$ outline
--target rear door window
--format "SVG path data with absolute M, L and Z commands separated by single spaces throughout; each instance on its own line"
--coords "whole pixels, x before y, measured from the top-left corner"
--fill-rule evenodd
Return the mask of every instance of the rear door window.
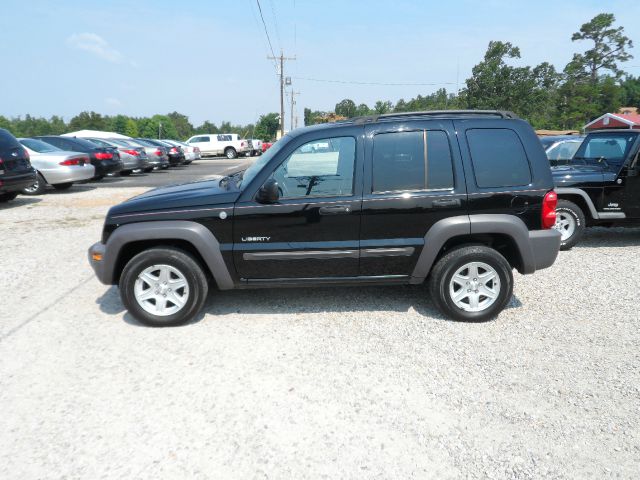
M 472 161 L 475 178 L 477 186 L 481 188 L 493 188 L 523 186 L 529 185 L 532 180 L 529 162 L 522 144 L 516 132 L 510 129 L 471 129 L 466 131 L 466 136 Z
M 372 191 L 378 193 L 400 191 L 450 189 L 454 187 L 451 151 L 446 133 L 438 130 L 430 131 L 418 131 L 382 133 L 374 136 L 373 155 L 373 184 Z

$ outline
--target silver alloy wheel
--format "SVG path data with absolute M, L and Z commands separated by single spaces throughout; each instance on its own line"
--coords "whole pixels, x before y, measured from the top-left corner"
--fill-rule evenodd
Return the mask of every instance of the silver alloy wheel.
M 577 227 L 575 218 L 569 213 L 564 211 L 558 211 L 556 215 L 556 222 L 554 226 L 556 230 L 560 231 L 561 235 L 561 241 L 565 241 L 569 239 L 575 232 Z
M 228 149 L 226 153 L 226 157 L 229 159 L 231 159 L 235 158 L 236 154 L 235 154 L 233 149 Z
M 456 306 L 461 309 L 468 312 L 480 312 L 485 310 L 495 303 L 499 296 L 501 287 L 499 275 L 496 270 L 487 264 L 482 262 L 471 262 L 462 266 L 456 271 L 451 279 L 449 286 L 449 295 Z
M 147 312 L 153 315 L 160 316 L 167 316 L 175 314 L 185 306 L 189 297 L 189 287 L 184 274 L 174 267 L 169 265 L 161 264 L 159 265 L 153 265 L 143 270 L 138 276 L 135 282 L 134 291 L 135 298 L 139 305 Z
M 40 186 L 39 183 L 39 181 L 36 177 L 36 181 L 31 185 L 28 185 L 30 186 L 24 188 L 25 192 L 32 194 L 37 192 Z

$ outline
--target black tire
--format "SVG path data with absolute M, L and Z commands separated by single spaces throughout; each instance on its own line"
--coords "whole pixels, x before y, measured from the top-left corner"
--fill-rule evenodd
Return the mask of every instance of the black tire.
M 123 170 L 121 171 L 120 172 L 120 176 L 129 176 L 133 173 L 132 172 L 131 170 Z
M 158 327 L 175 326 L 184 324 L 195 318 L 201 310 L 207 298 L 208 290 L 208 284 L 204 271 L 198 262 L 190 254 L 178 249 L 167 247 L 159 247 L 146 250 L 133 257 L 125 266 L 120 279 L 119 286 L 122 302 L 131 314 L 141 323 L 149 326 Z M 183 307 L 172 315 L 162 316 L 152 314 L 146 311 L 136 300 L 134 291 L 136 282 L 140 273 L 147 268 L 154 265 L 168 265 L 178 270 L 186 279 L 189 291 L 188 297 Z
M 154 169 L 154 167 L 152 166 L 150 167 L 148 167 L 143 170 L 145 174 L 146 173 L 151 173 Z
M 102 180 L 103 178 L 104 180 L 104 175 L 98 175 L 94 177 L 93 176 L 92 181 L 96 181 L 97 182 Z
M 442 257 L 432 269 L 429 279 L 429 289 L 431 297 L 438 308 L 444 315 L 457 321 L 474 322 L 483 322 L 495 317 L 503 310 L 513 295 L 513 277 L 512 268 L 504 257 L 494 249 L 480 245 L 462 247 L 452 250 Z M 450 283 L 455 273 L 461 268 L 470 262 L 482 262 L 496 271 L 500 281 L 500 289 L 494 302 L 484 310 L 473 312 L 465 310 L 456 305 L 450 294 Z
M 586 225 L 586 221 L 584 213 L 578 205 L 570 201 L 559 198 L 556 210 L 559 220 L 563 217 L 566 217 L 566 221 L 573 222 L 574 227 L 572 234 L 562 239 L 560 249 L 564 251 L 569 250 L 576 245 L 583 235 Z M 563 238 L 565 234 L 562 230 L 567 226 L 563 223 L 561 227 L 558 221 L 556 228 L 563 233 Z
M 227 147 L 224 151 L 225 156 L 229 159 L 233 159 L 237 158 L 237 152 L 234 148 L 230 147 Z
M 0 203 L 2 203 L 14 200 L 18 195 L 18 192 L 12 192 L 8 193 L 0 194 Z
M 69 182 L 67 183 L 56 184 L 52 185 L 54 188 L 54 189 L 62 191 L 65 190 L 67 190 L 72 187 L 73 183 L 74 182 Z
M 32 185 L 23 189 L 22 189 L 21 193 L 25 195 L 41 195 L 45 193 L 47 183 L 43 176 L 38 172 L 36 174 L 36 182 Z

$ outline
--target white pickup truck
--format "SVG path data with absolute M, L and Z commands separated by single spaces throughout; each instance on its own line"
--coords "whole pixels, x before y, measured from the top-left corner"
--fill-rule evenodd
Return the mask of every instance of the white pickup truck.
M 239 155 L 244 155 L 250 152 L 249 142 L 244 139 L 240 139 L 238 134 L 201 134 L 194 136 L 187 140 L 186 144 L 197 146 L 200 150 L 202 156 L 218 156 L 223 155 L 230 159 L 236 158 Z

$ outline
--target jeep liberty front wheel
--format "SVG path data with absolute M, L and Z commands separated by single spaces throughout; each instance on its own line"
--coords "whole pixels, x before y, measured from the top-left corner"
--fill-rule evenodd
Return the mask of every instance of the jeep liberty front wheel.
M 513 288 L 513 276 L 511 267 L 505 258 L 495 250 L 482 245 L 456 248 L 442 257 L 433 268 L 429 280 L 429 288 L 431 297 L 441 312 L 454 320 L 472 322 L 480 322 L 488 320 L 498 315 L 505 307 L 512 296 Z
M 154 248 L 146 250 L 133 257 L 125 266 L 120 279 L 119 286 L 122 302 L 131 314 L 143 324 L 156 327 L 182 325 L 192 320 L 201 310 L 207 298 L 208 286 L 206 277 L 200 264 L 189 254 L 181 250 L 167 247 L 168 248 Z
M 561 241 L 560 250 L 568 250 L 575 246 L 584 233 L 585 227 L 585 216 L 581 208 L 574 203 L 567 200 L 559 199 L 556 209 L 556 225 L 553 227 L 561 233 Z

